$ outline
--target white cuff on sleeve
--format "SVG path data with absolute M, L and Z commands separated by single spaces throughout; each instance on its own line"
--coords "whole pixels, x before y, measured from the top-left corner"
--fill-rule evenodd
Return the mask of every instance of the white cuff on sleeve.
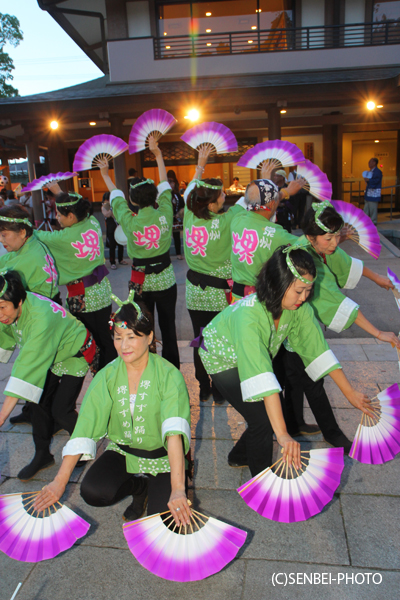
M 168 181 L 162 181 L 157 187 L 158 193 L 159 195 L 163 193 L 164 191 L 172 189 Z
M 354 309 L 359 308 L 359 305 L 349 298 L 345 298 L 340 305 L 334 317 L 331 322 L 327 327 L 339 334 L 345 327 L 347 323 L 350 316 Z
M 170 432 L 179 432 L 187 436 L 190 445 L 191 437 L 191 432 L 189 424 L 187 420 L 180 417 L 172 417 L 165 420 L 162 424 L 162 438 L 164 442 L 166 435 Z
M 116 190 L 112 190 L 110 194 L 110 204 L 112 207 L 112 201 L 117 197 L 121 197 L 125 200 L 125 196 L 122 190 L 114 189 Z
M 5 389 L 4 394 L 7 395 L 7 392 L 11 392 L 21 398 L 38 404 L 42 393 L 43 389 L 15 377 L 11 376 L 9 380 Z
M 234 204 L 240 206 L 245 209 L 247 209 L 247 205 L 245 201 L 245 197 L 243 196 Z
M 12 350 L 7 350 L 0 348 L 0 362 L 3 363 L 7 363 L 11 357 L 13 353 L 14 349 Z
M 331 350 L 327 350 L 313 361 L 305 370 L 309 377 L 314 381 L 316 381 L 325 374 L 326 374 L 328 370 L 333 370 L 332 367 L 341 368 L 339 362 L 336 357 Z
M 241 389 L 243 400 L 244 401 L 254 396 L 262 394 L 266 396 L 270 395 L 273 390 L 277 390 L 281 391 L 281 388 L 274 374 L 270 372 L 266 372 L 250 378 L 241 382 Z
M 75 439 L 70 439 L 64 447 L 62 453 L 62 459 L 66 456 L 74 456 L 82 454 L 81 460 L 94 460 L 96 456 L 96 444 L 93 439 L 87 438 L 73 438 Z
M 351 257 L 352 261 L 350 270 L 346 284 L 342 287 L 345 289 L 354 289 L 362 276 L 363 272 L 363 263 L 361 260 Z

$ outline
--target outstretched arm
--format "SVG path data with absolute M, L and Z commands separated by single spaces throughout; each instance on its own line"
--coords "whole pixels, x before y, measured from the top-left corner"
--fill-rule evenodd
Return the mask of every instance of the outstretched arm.
M 53 481 L 45 486 L 37 496 L 33 505 L 34 510 L 38 511 L 42 511 L 55 503 L 60 499 L 64 492 L 73 470 L 82 455 L 68 455 L 63 458 L 62 463 L 58 472 Z
M 368 267 L 364 266 L 362 275 L 369 279 L 375 283 L 379 286 L 387 290 L 391 289 L 395 289 L 393 284 L 388 277 L 382 276 L 378 274 L 370 269 Z
M 207 164 L 208 158 L 211 152 L 211 148 L 202 148 L 199 150 L 198 157 L 198 163 L 196 167 L 195 176 L 194 174 L 194 179 L 201 179 L 203 175 L 206 164 Z
M 116 186 L 113 182 L 109 174 L 109 165 L 108 161 L 105 157 L 104 159 L 99 160 L 100 170 L 100 172 L 107 187 L 110 192 L 118 188 Z
M 155 138 L 151 135 L 149 138 L 149 148 L 154 155 L 156 159 L 159 172 L 160 183 L 168 180 L 167 175 L 166 169 L 163 158 L 162 153 Z
M 18 401 L 18 397 L 6 396 L 2 408 L 0 412 L 0 426 L 2 426 L 10 415 L 16 405 Z
M 352 405 L 366 414 L 370 416 L 374 415 L 368 410 L 370 407 L 370 401 L 367 395 L 357 391 L 353 388 L 348 380 L 345 375 L 342 369 L 337 369 L 330 372 L 329 375 Z
M 384 342 L 390 343 L 392 346 L 400 349 L 400 341 L 398 337 L 392 332 L 387 332 L 381 331 L 368 321 L 359 309 L 357 317 L 354 322 L 365 331 L 377 339 Z
M 168 452 L 168 456 L 171 472 L 171 493 L 168 506 L 177 525 L 184 525 L 190 523 L 191 512 L 187 501 L 185 489 L 185 460 L 181 435 L 172 435 L 167 437 Z
M 281 405 L 279 394 L 275 392 L 269 396 L 264 397 L 264 402 L 265 408 L 273 430 L 274 430 L 278 442 L 283 448 L 283 459 L 288 461 L 289 465 L 294 464 L 298 470 L 300 467 L 300 444 L 294 440 L 287 432 L 286 426 L 283 415 Z

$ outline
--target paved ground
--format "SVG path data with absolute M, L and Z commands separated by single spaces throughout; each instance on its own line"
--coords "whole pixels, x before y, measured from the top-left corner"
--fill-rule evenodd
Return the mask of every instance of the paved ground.
M 367 466 L 346 458 L 341 483 L 331 503 L 318 515 L 304 523 L 279 524 L 263 518 L 247 507 L 235 490 L 250 477 L 248 469 L 231 469 L 225 457 L 244 428 L 243 419 L 228 405 L 216 406 L 210 401 L 199 407 L 197 383 L 194 378 L 191 351 L 186 340 L 191 338 L 190 322 L 184 304 L 185 262 L 173 259 L 178 285 L 177 323 L 183 372 L 190 391 L 195 478 L 189 494 L 200 510 L 244 529 L 248 532 L 247 541 L 235 560 L 217 575 L 198 583 L 178 584 L 158 579 L 141 567 L 130 553 L 123 536 L 121 516 L 129 500 L 107 509 L 91 508 L 80 499 L 79 483 L 83 475 L 82 469 L 74 471 L 64 498 L 65 503 L 92 524 L 88 534 L 71 549 L 52 560 L 37 564 L 19 563 L 0 553 L 0 600 L 9 600 L 19 582 L 23 583 L 16 600 L 146 600 L 150 597 L 164 600 L 245 599 L 250 597 L 254 600 L 329 599 L 398 599 L 400 583 L 400 496 L 399 457 L 383 466 Z M 396 351 L 364 335 L 356 326 L 340 336 L 326 332 L 332 349 L 341 361 L 347 375 L 357 388 L 373 396 L 400 379 Z M 64 431 L 56 435 L 52 447 L 57 466 L 44 471 L 33 481 L 23 484 L 15 476 L 34 453 L 29 425 L 12 426 L 7 422 L 0 431 L 0 493 L 37 490 L 53 478 L 60 463 L 62 448 L 67 439 Z M 400 330 L 400 316 L 391 293 L 379 289 L 367 280 L 348 295 L 359 302 L 365 315 L 382 329 Z M 326 387 L 340 425 L 350 438 L 354 436 L 360 417 L 327 377 Z M 348 243 L 347 249 L 354 255 L 363 258 L 368 266 L 384 273 L 388 265 L 400 275 L 400 260 L 385 247 L 378 262 Z M 122 298 L 126 298 L 129 267 L 121 267 L 109 274 L 113 289 Z M 327 446 L 320 436 L 314 436 L 311 442 L 302 439 L 303 449 Z M 12 366 L 0 365 L 0 392 L 4 389 Z M 306 420 L 312 423 L 313 417 L 306 406 Z

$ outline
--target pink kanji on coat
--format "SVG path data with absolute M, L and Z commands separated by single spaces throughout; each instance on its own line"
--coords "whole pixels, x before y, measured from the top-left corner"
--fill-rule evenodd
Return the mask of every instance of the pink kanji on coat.
M 256 251 L 259 241 L 258 234 L 256 230 L 248 230 L 245 228 L 240 238 L 238 233 L 232 232 L 233 240 L 233 245 L 232 250 L 234 254 L 239 255 L 239 261 L 242 262 L 246 260 L 247 264 L 251 265 L 253 262 L 254 252 Z
M 78 258 L 86 258 L 90 254 L 89 260 L 92 261 L 98 256 L 100 256 L 100 252 L 99 235 L 93 230 L 91 229 L 81 234 L 84 241 L 82 242 L 77 241 L 70 244 L 74 247 L 80 251 L 74 255 Z
M 161 235 L 159 227 L 155 225 L 149 226 L 144 226 L 144 234 L 139 231 L 132 233 L 136 238 L 135 243 L 140 246 L 146 246 L 146 250 L 149 250 L 153 248 L 158 249 L 159 247 L 159 242 Z
M 207 256 L 206 255 L 206 250 L 209 239 L 209 235 L 207 230 L 205 226 L 195 227 L 197 226 L 192 226 L 191 231 L 186 228 L 186 245 L 190 248 L 192 248 L 191 252 L 193 256 L 199 254 L 203 257 Z
M 43 267 L 44 272 L 48 274 L 50 276 L 46 279 L 46 283 L 52 283 L 55 285 L 57 284 L 58 276 L 57 269 L 56 271 L 54 260 L 52 256 L 48 254 L 45 255 L 46 266 Z

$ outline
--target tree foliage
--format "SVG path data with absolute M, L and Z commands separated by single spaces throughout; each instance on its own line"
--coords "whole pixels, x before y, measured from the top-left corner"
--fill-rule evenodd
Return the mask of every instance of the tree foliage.
M 13 80 L 12 70 L 14 69 L 13 61 L 7 52 L 4 51 L 4 46 L 8 43 L 14 47 L 16 47 L 23 39 L 23 34 L 20 28 L 20 22 L 15 16 L 0 13 L 0 97 L 10 97 L 18 95 L 18 90 L 6 82 L 9 80 Z

